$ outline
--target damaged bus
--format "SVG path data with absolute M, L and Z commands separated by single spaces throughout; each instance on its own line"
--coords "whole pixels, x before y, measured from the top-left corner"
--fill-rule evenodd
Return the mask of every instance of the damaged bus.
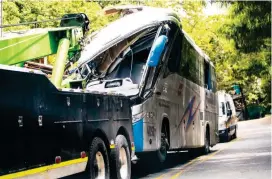
M 142 10 L 129 14 L 115 21 L 92 36 L 85 48 L 87 52 L 83 52 L 79 61 L 79 66 L 75 71 L 77 80 L 87 79 L 86 89 L 93 92 L 102 92 L 106 94 L 113 93 L 118 93 L 129 96 L 132 104 L 133 122 L 133 132 L 136 156 L 152 152 L 156 157 L 162 164 L 166 159 L 167 151 L 185 149 L 194 152 L 200 148 L 204 153 L 208 153 L 211 146 L 214 146 L 218 141 L 218 122 L 216 90 L 216 79 L 214 67 L 208 56 L 204 53 L 200 49 L 181 27 L 181 23 L 177 15 L 173 12 L 166 9 L 152 8 Z M 88 52 L 87 49 L 93 49 Z M 122 119 L 121 115 L 118 119 Z

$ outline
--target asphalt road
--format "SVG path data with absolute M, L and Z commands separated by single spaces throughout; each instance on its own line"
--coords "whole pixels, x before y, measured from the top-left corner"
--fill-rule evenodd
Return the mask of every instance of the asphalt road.
M 238 137 L 230 142 L 220 143 L 213 147 L 210 154 L 192 158 L 188 157 L 188 152 L 169 154 L 169 158 L 164 167 L 158 167 L 157 163 L 150 163 L 148 164 L 141 162 L 133 166 L 132 171 L 132 179 L 145 179 L 149 178 L 156 179 L 178 179 L 182 178 L 187 179 L 194 179 L 196 178 L 207 179 L 271 179 L 271 117 L 267 117 L 265 118 L 238 122 Z

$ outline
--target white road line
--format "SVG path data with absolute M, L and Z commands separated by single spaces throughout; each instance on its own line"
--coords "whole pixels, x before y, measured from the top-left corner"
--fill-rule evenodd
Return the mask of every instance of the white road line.
M 241 130 L 240 128 L 240 131 L 238 126 L 238 132 L 242 132 L 242 133 L 246 132 L 259 131 L 267 130 L 271 131 L 272 129 L 271 127 L 260 128 L 250 129 L 243 129 Z

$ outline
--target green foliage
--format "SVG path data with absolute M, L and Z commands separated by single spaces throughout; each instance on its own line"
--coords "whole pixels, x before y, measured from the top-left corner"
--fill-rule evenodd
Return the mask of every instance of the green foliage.
M 3 21 L 4 24 L 15 24 L 20 22 L 20 15 L 19 10 L 15 3 L 14 2 L 10 2 L 8 1 L 3 3 L 3 10 L 4 14 Z M 7 28 L 5 29 L 3 30 L 10 30 Z
M 230 17 L 233 21 L 229 24 L 228 24 L 225 30 L 226 34 L 235 40 L 236 44 L 236 48 L 240 51 L 248 53 L 249 52 L 254 52 L 259 51 L 267 46 L 270 42 L 267 43 L 267 39 L 271 38 L 271 1 L 252 1 L 248 2 L 244 1 L 238 1 L 233 3 L 230 9 Z
M 118 4 L 122 2 L 121 1 L 115 0 L 116 1 L 104 0 L 88 0 L 91 2 L 97 2 L 100 6 L 101 8 L 105 8 L 107 6 L 113 6 Z
M 271 1 L 252 1 L 248 2 L 244 1 L 236 1 L 231 5 L 229 17 L 231 20 L 223 26 L 220 30 L 227 38 L 231 38 L 235 40 L 235 46 L 238 53 L 233 71 L 235 76 L 233 78 L 243 85 L 247 93 L 247 99 L 249 103 L 258 103 L 266 107 L 271 107 L 271 36 Z
M 4 24 L 11 24 L 27 22 L 40 21 L 54 19 L 59 18 L 68 13 L 77 13 L 81 12 L 86 13 L 89 18 L 91 22 L 91 32 L 92 32 L 101 28 L 107 24 L 111 21 L 115 20 L 118 17 L 114 16 L 110 16 L 108 17 L 103 15 L 101 7 L 98 2 L 90 2 L 83 0 L 71 1 L 73 0 L 67 1 L 45 1 L 47 0 L 33 1 L 15 0 L 13 1 L 4 1 L 3 5 L 4 13 Z M 45 22 L 36 24 L 32 24 L 27 26 L 18 26 L 10 28 L 6 28 L 3 30 L 16 30 L 30 28 L 38 27 L 42 28 L 47 27 L 57 27 L 60 22 L 58 21 L 52 21 L 50 22 Z

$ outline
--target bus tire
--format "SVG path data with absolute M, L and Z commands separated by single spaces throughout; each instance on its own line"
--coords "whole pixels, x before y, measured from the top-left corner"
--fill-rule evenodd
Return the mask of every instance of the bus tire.
M 115 140 L 115 150 L 112 150 L 111 152 L 111 156 L 113 160 L 112 166 L 113 168 L 113 178 L 122 179 L 130 179 L 131 177 L 131 159 L 129 146 L 126 138 L 122 135 L 117 135 L 116 139 Z
M 107 149 L 102 139 L 98 137 L 95 137 L 92 141 L 89 152 L 89 169 L 88 167 L 90 179 L 101 178 L 105 179 L 109 179 L 110 178 L 110 174 L 109 159 Z
M 162 164 L 163 163 L 166 161 L 167 153 L 167 149 L 169 148 L 167 140 L 167 136 L 166 136 L 164 131 L 162 131 L 161 136 L 161 145 L 158 151 L 156 152 L 158 161 Z
M 204 147 L 202 147 L 202 150 L 201 148 L 203 154 L 205 155 L 209 153 L 210 153 L 210 141 L 209 132 L 210 131 L 206 130 L 204 142 Z

